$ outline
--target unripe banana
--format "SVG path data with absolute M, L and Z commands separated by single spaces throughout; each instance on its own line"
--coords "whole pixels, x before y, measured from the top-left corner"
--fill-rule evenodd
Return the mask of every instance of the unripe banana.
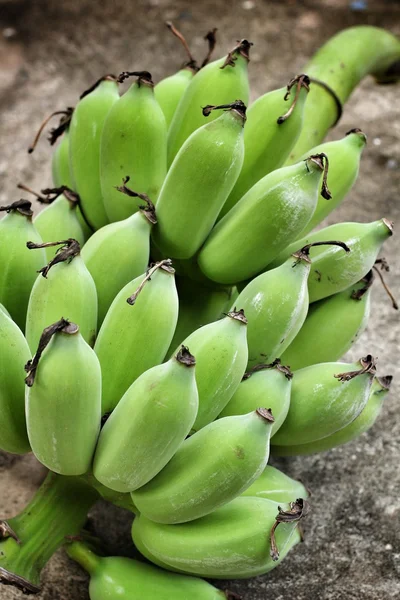
M 332 197 L 329 202 L 319 197 L 316 209 L 311 219 L 303 231 L 299 234 L 299 238 L 303 237 L 317 225 L 320 223 L 340 204 L 356 182 L 358 175 L 361 156 L 367 141 L 366 135 L 359 129 L 352 129 L 346 133 L 345 137 L 337 141 L 327 142 L 313 148 L 308 154 L 312 154 L 325 153 L 329 159 L 329 187 Z M 306 159 L 308 155 L 305 155 L 301 158 Z
M 176 281 L 179 299 L 179 311 L 178 320 L 173 339 L 167 354 L 168 357 L 172 354 L 181 342 L 196 330 L 203 326 L 218 320 L 229 307 L 233 300 L 233 288 L 211 288 L 191 280 L 186 277 L 177 277 Z
M 118 293 L 104 319 L 95 344 L 95 351 L 99 358 L 102 371 L 102 414 L 113 410 L 131 384 L 143 373 L 163 360 L 170 345 L 176 326 L 178 315 L 178 298 L 174 278 L 174 271 L 169 260 L 159 262 L 145 274 L 138 277 L 129 283 Z
M 278 255 L 291 239 L 295 239 L 309 221 L 316 207 L 321 176 L 324 175 L 321 194 L 328 199 L 329 195 L 326 185 L 327 164 L 325 155 L 315 155 L 291 167 L 279 169 L 266 176 L 253 186 L 225 217 L 215 227 L 200 252 L 198 258 L 198 264 L 206 276 L 219 283 L 232 284 L 245 280 L 256 274 L 265 267 Z M 299 243 L 296 249 L 305 245 Z
M 64 319 L 47 327 L 43 332 L 35 356 L 25 367 L 28 374 L 25 380 L 28 387 L 26 395 L 26 415 L 28 435 L 33 452 L 39 461 L 52 471 L 64 475 L 81 475 L 90 468 L 100 427 L 101 413 L 101 374 L 99 362 L 94 352 L 81 336 L 77 325 Z
M 257 408 L 260 404 L 268 406 L 274 416 L 275 421 L 272 427 L 271 438 L 278 430 L 286 418 L 289 409 L 292 373 L 289 368 L 281 365 L 279 359 L 273 363 L 256 365 L 253 369 L 246 373 L 236 391 L 220 415 L 222 417 L 245 414 Z
M 291 478 L 274 467 L 267 465 L 263 472 L 252 485 L 243 492 L 241 496 L 249 496 L 268 499 L 279 503 L 286 502 L 291 502 L 297 498 L 301 498 L 305 499 L 309 497 L 310 492 L 301 482 Z
M 30 451 L 26 428 L 24 400 L 24 384 L 23 380 L 24 366 L 31 356 L 27 342 L 21 331 L 1 304 L 0 307 L 0 355 L 2 359 L 0 363 L 0 449 L 10 453 L 22 454 Z
M 172 458 L 190 431 L 196 417 L 198 406 L 198 395 L 195 378 L 195 359 L 184 345 L 176 356 L 164 364 L 153 367 L 136 379 L 121 399 L 102 429 L 95 454 L 93 471 L 97 480 L 115 491 L 128 492 L 143 486 L 159 473 Z
M 310 273 L 311 262 L 309 257 L 311 246 L 304 246 L 290 257 L 284 264 L 277 268 L 260 275 L 254 279 L 242 290 L 237 299 L 237 304 L 243 307 L 248 320 L 248 332 L 249 366 L 252 367 L 260 363 L 271 362 L 278 358 L 290 344 L 301 328 L 306 318 L 309 304 L 307 281 Z M 342 247 L 347 253 L 348 247 L 340 242 L 326 242 Z
M 104 600 L 118 597 L 119 600 L 228 600 L 229 595 L 201 579 L 179 574 L 168 573 L 151 565 L 128 558 L 118 556 L 110 557 L 99 557 L 85 544 L 76 541 L 66 547 L 68 555 L 90 573 L 89 594 L 91 600 Z
M 248 358 L 248 354 L 246 337 L 247 321 L 242 310 L 229 312 L 225 318 L 210 324 L 206 325 L 195 331 L 185 339 L 182 343 L 190 348 L 196 359 L 196 379 L 199 395 L 199 409 L 193 428 L 195 432 L 214 420 L 221 412 L 237 389 L 246 369 Z
M 370 294 L 373 277 L 371 270 L 365 278 L 343 291 L 321 300 L 310 305 L 306 319 L 297 335 L 281 356 L 283 364 L 289 364 L 292 369 L 296 370 L 319 363 L 336 361 L 345 354 L 359 337 L 367 326 L 370 310 Z
M 308 504 L 300 499 L 289 505 L 280 506 L 275 502 L 264 498 L 240 497 L 200 519 L 188 523 L 173 525 L 159 524 L 149 520 L 142 514 L 135 518 L 132 528 L 133 541 L 143 555 L 150 560 L 170 569 L 210 578 L 225 579 L 243 579 L 266 573 L 273 569 L 301 539 L 298 529 L 298 521 L 307 513 Z
M 315 247 L 310 250 L 310 256 L 312 263 L 308 281 L 309 299 L 310 303 L 342 291 L 359 281 L 371 270 L 376 260 L 384 241 L 393 234 L 393 224 L 385 218 L 371 223 L 355 223 L 351 222 L 335 224 L 312 233 L 288 246 L 267 268 L 273 268 L 282 263 L 298 247 L 307 244 L 328 239 L 342 240 L 351 250 L 350 254 L 345 256 L 339 248 L 332 247 L 322 248 Z
M 55 239 L 65 239 L 72 238 L 77 240 L 82 247 L 87 239 L 79 215 L 79 207 L 80 199 L 78 195 L 65 185 L 57 188 L 50 188 L 42 190 L 42 195 L 35 192 L 30 188 L 20 183 L 17 187 L 33 194 L 39 202 L 47 205 L 34 219 L 34 224 L 41 237 L 44 242 L 48 242 Z M 45 248 L 46 257 L 49 262 L 52 259 L 54 252 L 51 247 Z
M 265 94 L 257 99 L 249 108 L 247 112 L 247 120 L 244 135 L 245 156 L 242 169 L 234 187 L 222 209 L 219 218 L 223 217 L 244 195 L 251 187 L 270 172 L 281 167 L 288 156 L 300 133 L 302 126 L 304 106 L 309 88 L 309 78 L 305 75 L 299 75 L 290 81 L 286 88 L 281 88 Z M 289 111 L 286 103 L 290 99 L 290 106 Z M 313 151 L 308 154 L 318 154 Z
M 218 119 L 206 124 L 191 135 L 182 146 L 169 170 L 157 203 L 158 223 L 153 232 L 153 237 L 158 248 L 167 255 L 176 258 L 187 259 L 195 254 L 207 237 L 241 170 L 244 155 L 243 132 L 246 108 L 242 101 L 238 100 L 229 105 L 213 106 L 206 105 L 203 109 L 203 114 L 208 115 L 215 109 L 223 108 L 227 109 Z
M 168 167 L 172 164 L 173 160 L 184 143 L 195 130 L 205 124 L 205 115 L 198 109 L 208 104 L 213 105 L 219 105 L 231 103 L 234 99 L 239 98 L 247 105 L 249 101 L 249 88 L 248 73 L 249 51 L 252 44 L 245 40 L 241 40 L 227 56 L 210 63 L 200 70 L 192 80 L 186 90 L 176 110 L 168 132 Z M 211 119 L 217 118 L 215 114 L 210 114 Z
M 153 204 L 145 194 L 138 194 L 126 187 L 126 179 L 124 184 L 120 189 L 128 195 L 142 199 L 146 204 L 141 206 L 139 211 L 126 219 L 107 225 L 96 232 L 88 241 L 82 249 L 82 257 L 96 285 L 98 300 L 98 322 L 99 328 L 112 302 L 122 287 L 145 271 L 149 263 L 150 241 L 150 232 L 153 224 L 157 222 Z
M 28 241 L 28 248 L 33 250 L 60 245 L 53 259 L 45 266 L 38 270 L 39 274 L 32 288 L 27 311 L 26 330 L 27 341 L 33 354 L 37 348 L 43 329 L 55 321 L 60 314 L 64 314 L 79 325 L 80 334 L 89 345 L 93 346 L 95 341 L 97 320 L 97 297 L 95 284 L 80 255 L 80 247 L 77 240 L 69 239 L 58 242 L 49 242 L 45 244 L 35 244 Z
M 274 446 L 286 446 L 309 443 L 327 437 L 352 422 L 361 412 L 367 403 L 372 380 L 376 370 L 374 359 L 369 355 L 355 363 L 324 363 L 310 366 L 295 372 L 292 383 L 290 406 L 287 417 L 280 429 L 274 437 Z
M 304 455 L 324 452 L 336 447 L 354 440 L 367 431 L 372 427 L 380 413 L 384 400 L 389 391 L 392 378 L 391 376 L 381 378 L 375 377 L 371 385 L 369 397 L 366 405 L 360 414 L 350 423 L 338 431 L 326 437 L 307 444 L 303 444 L 290 446 L 275 446 L 274 453 L 281 456 Z
M 147 484 L 131 493 L 132 499 L 139 512 L 155 522 L 169 524 L 184 523 L 201 517 L 228 503 L 250 486 L 263 471 L 268 461 L 271 429 L 274 419 L 267 409 L 260 408 L 245 415 L 222 418 L 210 424 L 186 440 L 164 468 Z
M 100 160 L 100 173 L 101 187 L 105 209 L 109 220 L 113 222 L 127 218 L 137 210 L 130 199 L 123 197 L 115 188 L 124 177 L 129 176 L 133 183 L 133 187 L 148 195 L 155 203 L 166 174 L 167 130 L 164 116 L 154 96 L 153 87 L 154 85 L 148 72 L 121 73 L 118 79 L 120 83 L 133 74 L 139 78 L 112 107 L 107 116 L 101 137 Z
M 70 140 L 69 147 L 72 176 L 74 183 L 74 188 L 80 196 L 83 211 L 88 221 L 94 229 L 98 229 L 105 225 L 109 222 L 102 198 L 102 191 L 100 179 L 100 144 L 106 118 L 112 107 L 119 99 L 118 85 L 115 76 L 107 75 L 98 80 L 91 88 L 83 93 L 73 113 L 69 129 Z M 118 184 L 118 178 L 113 184 Z
M 39 244 L 43 242 L 32 221 L 31 203 L 25 200 L 21 200 L 9 205 L 0 207 L 0 211 L 7 211 L 6 216 L 0 220 L 0 301 L 6 308 L 22 331 L 24 331 L 29 298 L 33 284 L 37 276 L 37 270 L 41 268 L 46 261 L 45 250 L 33 254 L 27 249 L 26 245 L 29 239 Z

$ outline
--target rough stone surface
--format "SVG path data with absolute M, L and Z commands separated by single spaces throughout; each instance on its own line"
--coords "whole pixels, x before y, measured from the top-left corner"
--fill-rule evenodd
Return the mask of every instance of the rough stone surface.
M 75 103 L 79 93 L 105 72 L 150 68 L 156 80 L 175 71 L 184 58 L 177 44 L 167 31 L 162 21 L 173 20 L 182 28 L 197 56 L 204 53 L 203 34 L 213 26 L 218 26 L 219 52 L 227 50 L 237 38 L 246 36 L 254 42 L 250 72 L 253 96 L 286 83 L 301 67 L 318 46 L 342 27 L 366 23 L 385 27 L 400 34 L 399 3 L 386 1 L 365 2 L 366 10 L 354 10 L 364 4 L 334 0 L 318 2 L 232 2 L 145 0 L 134 2 L 107 0 L 97 3 L 79 0 L 9 0 L 0 2 L 0 106 L 1 114 L 0 203 L 17 200 L 16 183 L 20 181 L 39 189 L 50 184 L 49 148 L 43 139 L 31 157 L 25 152 L 42 117 L 54 110 Z M 319 456 L 277 460 L 273 463 L 312 488 L 312 512 L 304 523 L 305 539 L 272 574 L 245 582 L 229 582 L 229 587 L 248 600 L 386 600 L 400 598 L 400 545 L 399 534 L 400 488 L 399 456 L 400 422 L 398 411 L 399 383 L 397 379 L 376 426 L 354 443 Z M 360 127 L 368 134 L 369 142 L 363 158 L 359 180 L 344 204 L 329 218 L 329 224 L 338 220 L 372 221 L 384 216 L 400 223 L 399 184 L 400 134 L 398 87 L 378 87 L 368 78 L 351 97 L 339 126 L 329 136 L 337 140 L 350 128 Z M 369 352 L 379 357 L 379 373 L 398 375 L 398 314 L 392 310 L 381 287 L 377 284 L 373 292 L 371 323 L 348 357 L 356 358 Z M 45 474 L 32 456 L 16 457 L 0 455 L 0 504 L 2 517 L 12 516 L 21 510 Z M 86 575 L 60 550 L 44 570 L 41 600 L 88 600 Z M 130 554 L 128 513 L 101 503 L 92 512 L 94 530 L 108 541 L 111 552 Z M 390 283 L 399 298 L 399 239 L 396 234 L 387 244 L 384 253 L 391 265 Z M 21 593 L 10 588 L 0 588 L 1 600 L 23 598 Z

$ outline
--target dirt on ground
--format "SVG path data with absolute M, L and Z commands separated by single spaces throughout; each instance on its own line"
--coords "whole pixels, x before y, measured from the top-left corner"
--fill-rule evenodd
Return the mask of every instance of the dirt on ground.
M 233 2 L 146 0 L 136 1 L 110 0 L 94 3 L 87 0 L 0 0 L 0 142 L 0 205 L 20 198 L 15 186 L 19 181 L 38 189 L 50 186 L 50 147 L 43 138 L 32 156 L 26 153 L 42 117 L 57 109 L 74 105 L 80 93 L 103 73 L 150 69 L 155 81 L 174 72 L 186 58 L 163 22 L 170 19 L 185 33 L 196 56 L 205 55 L 204 33 L 218 26 L 218 54 L 224 54 L 236 40 L 245 37 L 254 42 L 250 72 L 253 99 L 266 91 L 285 85 L 322 43 L 339 30 L 357 24 L 373 24 L 400 34 L 400 2 L 356 1 L 251 1 Z M 321 455 L 272 461 L 292 477 L 300 478 L 312 491 L 312 511 L 304 522 L 305 542 L 295 548 L 280 566 L 270 574 L 247 581 L 228 582 L 227 586 L 247 600 L 391 600 L 400 597 L 400 550 L 399 527 L 400 499 L 400 442 L 398 345 L 399 319 L 380 285 L 374 285 L 370 325 L 347 357 L 355 360 L 370 353 L 378 357 L 379 374 L 397 376 L 380 418 L 372 430 L 353 443 Z M 342 206 L 329 217 L 327 223 L 353 220 L 365 222 L 385 217 L 395 221 L 395 236 L 387 243 L 384 253 L 391 267 L 389 283 L 400 298 L 399 271 L 400 244 L 396 226 L 400 221 L 399 184 L 400 141 L 399 86 L 378 86 L 368 77 L 351 96 L 339 125 L 328 136 L 338 140 L 349 128 L 360 127 L 369 137 L 362 161 L 359 180 Z M 11 517 L 22 509 L 46 473 L 32 456 L 18 457 L 0 454 L 0 517 Z M 88 600 L 87 575 L 60 550 L 45 568 L 40 600 Z M 110 553 L 132 554 L 129 513 L 100 502 L 91 513 L 92 528 L 109 546 Z M 23 598 L 19 591 L 0 587 L 0 600 Z

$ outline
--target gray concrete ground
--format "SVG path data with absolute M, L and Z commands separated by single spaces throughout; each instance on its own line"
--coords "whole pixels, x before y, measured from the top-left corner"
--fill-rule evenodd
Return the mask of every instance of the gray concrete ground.
M 146 0 L 137 1 L 107 0 L 97 3 L 84 0 L 12 0 L 0 1 L 0 107 L 1 111 L 0 202 L 12 202 L 20 197 L 14 186 L 19 180 L 40 189 L 50 183 L 49 148 L 43 139 L 31 157 L 25 151 L 43 115 L 75 102 L 79 93 L 103 73 L 135 68 L 151 70 L 156 80 L 175 71 L 184 57 L 163 24 L 166 19 L 174 20 L 188 37 L 196 54 L 203 54 L 202 34 L 217 25 L 220 54 L 238 38 L 246 36 L 255 43 L 250 69 L 253 97 L 283 84 L 298 71 L 315 49 L 337 30 L 355 24 L 375 24 L 400 34 L 400 6 L 398 2 L 365 2 L 367 11 L 351 10 L 349 2 L 330 0 L 319 2 L 233 2 Z M 305 539 L 272 574 L 245 582 L 231 582 L 230 587 L 248 600 L 386 600 L 400 598 L 400 541 L 399 537 L 400 489 L 399 457 L 400 443 L 398 344 L 399 327 L 398 314 L 392 310 L 382 289 L 377 285 L 373 292 L 371 323 L 349 356 L 355 359 L 369 352 L 379 357 L 379 373 L 397 375 L 382 414 L 373 430 L 347 446 L 318 456 L 273 461 L 290 475 L 301 478 L 313 491 L 312 512 L 304 524 Z M 359 181 L 343 205 L 329 219 L 329 224 L 338 220 L 372 221 L 384 216 L 399 223 L 400 144 L 399 87 L 378 87 L 368 78 L 354 93 L 337 128 L 329 136 L 337 140 L 350 128 L 360 127 L 368 134 L 369 142 L 363 158 Z M 0 504 L 2 517 L 12 516 L 23 507 L 45 474 L 31 455 L 22 458 L 0 455 Z M 88 599 L 86 575 L 60 551 L 44 570 L 42 600 L 84 600 Z M 108 536 L 111 552 L 129 553 L 129 514 L 100 503 L 92 512 L 95 530 L 103 537 Z M 383 251 L 391 266 L 390 283 L 399 298 L 399 238 L 397 233 Z M 20 592 L 0 587 L 1 600 L 23 598 Z

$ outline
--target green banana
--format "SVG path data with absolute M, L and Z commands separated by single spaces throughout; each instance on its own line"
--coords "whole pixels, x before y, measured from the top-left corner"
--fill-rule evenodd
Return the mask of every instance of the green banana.
M 28 436 L 32 450 L 38 460 L 48 468 L 57 473 L 64 475 L 81 475 L 89 470 L 94 452 L 100 428 L 101 414 L 101 374 L 99 362 L 94 352 L 80 334 L 78 325 L 62 318 L 55 323 L 45 328 L 40 339 L 36 353 L 33 358 L 25 367 L 28 374 L 25 381 L 28 388 L 26 396 L 26 415 Z
M 281 356 L 281 360 L 295 370 L 319 363 L 336 361 L 348 351 L 367 326 L 370 310 L 370 294 L 373 277 L 372 270 L 364 278 L 344 291 L 321 300 L 310 305 L 306 319 L 297 335 Z
M 36 349 L 43 329 L 55 321 L 60 314 L 64 314 L 79 325 L 80 333 L 84 340 L 93 347 L 96 335 L 97 315 L 97 297 L 95 284 L 80 255 L 80 245 L 74 238 L 62 241 L 43 244 L 27 243 L 28 248 L 33 250 L 60 245 L 53 259 L 45 266 L 41 268 L 31 291 L 27 312 L 26 327 L 26 339 L 33 353 Z
M 280 356 L 296 336 L 305 321 L 309 305 L 308 290 L 307 283 L 311 267 L 311 262 L 309 257 L 311 246 L 307 245 L 301 248 L 279 267 L 260 275 L 251 281 L 241 292 L 236 300 L 237 304 L 243 307 L 248 320 L 248 340 L 249 358 L 248 363 L 250 367 L 262 362 L 271 362 Z M 325 242 L 329 244 L 336 245 L 348 252 L 348 247 L 341 242 Z
M 305 228 L 298 237 L 300 238 L 304 236 L 327 217 L 342 201 L 352 188 L 358 177 L 359 167 L 361 156 L 367 140 L 366 135 L 359 129 L 352 129 L 346 133 L 345 137 L 340 140 L 325 143 L 315 147 L 310 151 L 312 154 L 325 153 L 329 159 L 329 187 L 332 197 L 329 202 L 326 202 L 319 197 L 316 209 L 311 219 Z M 306 155 L 302 157 L 305 159 Z
M 293 503 L 281 506 L 271 500 L 253 497 L 240 497 L 200 519 L 188 523 L 172 525 L 159 524 L 149 520 L 142 514 L 135 518 L 132 528 L 133 541 L 142 554 L 151 561 L 160 564 L 165 568 L 209 578 L 226 579 L 230 578 L 239 579 L 247 578 L 266 573 L 278 565 L 292 547 L 302 540 L 298 528 L 298 523 L 307 512 L 308 504 L 300 499 Z
M 30 188 L 22 184 L 18 184 L 17 187 L 34 195 L 41 204 L 47 205 L 34 219 L 34 224 L 44 243 L 54 239 L 62 239 L 73 238 L 77 240 L 82 247 L 85 242 L 86 236 L 78 214 L 80 199 L 78 195 L 65 185 L 58 188 L 49 188 L 42 190 L 42 194 L 39 194 Z M 53 249 L 50 247 L 45 249 L 46 257 L 49 262 L 53 256 Z
M 126 219 L 107 225 L 96 232 L 88 241 L 82 249 L 82 257 L 96 285 L 98 300 L 98 326 L 102 323 L 111 304 L 118 292 L 130 281 L 144 272 L 149 264 L 150 240 L 150 232 L 156 221 L 154 206 L 148 197 L 144 194 L 139 194 L 127 188 L 125 178 L 124 183 L 119 189 L 132 197 L 139 197 L 145 204 L 139 207 L 139 211 Z
M 389 392 L 392 377 L 388 376 L 383 378 L 375 377 L 372 383 L 368 400 L 366 406 L 358 416 L 349 424 L 338 431 L 326 437 L 307 444 L 303 444 L 290 446 L 275 446 L 274 453 L 281 456 L 304 455 L 324 452 L 336 447 L 354 440 L 371 428 L 379 415 L 385 398 Z
M 144 72 L 123 72 L 118 79 L 120 83 L 132 75 L 139 77 L 112 107 L 106 117 L 101 138 L 100 151 L 100 173 L 101 189 L 105 208 L 109 221 L 114 222 L 128 217 L 138 210 L 129 199 L 125 199 L 115 188 L 123 177 L 130 176 L 135 188 L 147 194 L 155 203 L 166 174 L 167 130 L 164 116 L 154 96 L 153 85 L 150 73 Z
M 169 573 L 153 566 L 136 560 L 119 556 L 107 557 L 100 557 L 87 545 L 79 541 L 75 541 L 66 547 L 67 554 L 84 568 L 90 575 L 89 594 L 90 600 L 104 600 L 118 597 L 119 600 L 160 600 L 227 600 L 229 596 L 205 581 L 185 575 Z
M 326 182 L 328 162 L 324 154 L 312 156 L 294 166 L 278 169 L 267 175 L 252 187 L 224 218 L 215 227 L 198 255 L 198 263 L 205 276 L 219 283 L 232 284 L 245 280 L 256 274 L 270 263 L 287 245 L 289 240 L 296 239 L 310 219 L 316 207 L 321 176 L 324 174 L 321 193 L 326 198 L 330 197 Z M 297 244 L 297 248 L 306 244 Z
M 274 437 L 274 446 L 288 446 L 308 443 L 329 436 L 350 423 L 360 414 L 367 402 L 373 377 L 376 371 L 374 359 L 369 354 L 357 363 L 323 363 L 310 366 L 295 372 L 293 377 L 290 406 L 286 420 Z
M 143 486 L 159 473 L 171 459 L 190 431 L 196 417 L 198 406 L 198 395 L 194 371 L 195 359 L 183 345 L 177 355 L 166 363 L 154 367 L 145 372 L 130 386 L 105 424 L 100 435 L 94 459 L 93 473 L 98 481 L 117 492 L 129 492 Z
M 286 87 L 275 90 L 260 97 L 250 106 L 247 112 L 247 120 L 244 135 L 245 156 L 242 169 L 234 187 L 222 209 L 219 218 L 223 217 L 245 194 L 249 189 L 261 179 L 272 171 L 281 167 L 288 156 L 300 133 L 302 126 L 304 108 L 309 88 L 309 80 L 307 75 L 302 74 L 291 80 Z M 290 107 L 287 111 L 287 103 L 290 99 Z M 318 154 L 313 151 L 309 154 Z
M 192 257 L 202 245 L 212 228 L 222 207 L 239 175 L 243 162 L 244 154 L 243 129 L 246 117 L 246 106 L 238 99 L 235 103 L 216 106 L 206 105 L 202 110 L 206 116 L 216 109 L 226 109 L 218 119 L 204 125 L 193 133 L 182 146 L 169 170 L 157 203 L 158 224 L 153 231 L 154 240 L 159 249 L 166 254 L 175 258 L 186 259 Z
M 141 514 L 158 523 L 173 524 L 195 520 L 230 502 L 254 482 L 264 469 L 268 461 L 271 429 L 274 420 L 271 413 L 267 409 L 260 408 L 245 415 L 226 417 L 213 422 L 187 439 L 180 447 L 165 467 L 147 484 L 131 493 L 133 502 Z
M 102 410 L 103 414 L 113 410 L 132 383 L 145 371 L 161 362 L 164 358 L 172 340 L 178 317 L 178 298 L 174 278 L 174 271 L 168 259 L 155 264 L 147 273 L 136 278 L 125 286 L 117 295 L 107 313 L 99 332 L 94 349 L 99 358 L 102 371 Z
M 311 233 L 307 236 L 289 245 L 267 268 L 274 268 L 284 261 L 300 246 L 328 239 L 342 240 L 350 249 L 350 256 L 344 256 L 340 249 L 333 247 L 323 248 L 315 247 L 310 249 L 310 256 L 312 264 L 308 282 L 309 299 L 310 303 L 317 301 L 344 290 L 357 282 L 369 272 L 374 264 L 385 240 L 393 234 L 393 224 L 385 218 L 369 223 L 338 223 Z
M 25 244 L 30 240 L 40 244 L 42 240 L 32 221 L 31 203 L 26 200 L 19 200 L 7 206 L 0 206 L 0 210 L 7 213 L 4 218 L 0 220 L 0 301 L 6 308 L 22 331 L 24 331 L 28 302 L 32 287 L 37 276 L 36 272 L 46 261 L 45 250 L 35 253 L 30 253 Z
M 226 57 L 216 60 L 202 68 L 191 81 L 179 103 L 171 123 L 168 134 L 168 167 L 172 164 L 173 160 L 184 143 L 195 130 L 205 124 L 205 115 L 198 109 L 206 104 L 219 105 L 231 103 L 234 99 L 239 98 L 247 105 L 249 101 L 249 88 L 248 73 L 249 51 L 252 44 L 245 40 L 241 40 Z M 211 114 L 211 120 L 216 116 Z
M 321 47 L 304 67 L 304 71 L 310 77 L 311 89 L 306 105 L 302 132 L 290 155 L 288 163 L 298 162 L 300 156 L 323 140 L 330 127 L 334 126 L 342 114 L 342 105 L 346 102 L 353 90 L 366 75 L 371 74 L 382 84 L 398 80 L 398 72 L 396 65 L 400 58 L 400 42 L 398 38 L 384 29 L 370 26 L 355 26 L 341 31 L 331 38 Z
M 0 304 L 0 355 L 4 358 L 0 363 L 0 449 L 10 453 L 22 454 L 30 451 L 26 428 L 24 400 L 24 384 L 23 380 L 24 366 L 31 357 L 29 347 L 24 336 L 19 328 Z
M 92 87 L 80 96 L 80 100 L 74 110 L 69 128 L 69 157 L 74 185 L 73 187 L 79 194 L 83 211 L 88 221 L 94 229 L 98 229 L 105 225 L 109 222 L 102 198 L 102 190 L 100 182 L 100 144 L 106 118 L 111 109 L 119 99 L 118 84 L 115 77 L 111 75 L 106 75 L 98 80 Z M 116 185 L 118 179 L 113 183 Z
M 184 340 L 182 344 L 189 347 L 196 358 L 196 379 L 199 395 L 199 408 L 193 428 L 195 432 L 213 421 L 222 411 L 236 390 L 245 372 L 248 359 L 248 353 L 246 337 L 247 320 L 242 310 L 229 312 L 225 318 L 197 329 Z
M 267 465 L 263 472 L 251 486 L 240 495 L 245 496 L 249 496 L 268 499 L 277 502 L 290 502 L 297 498 L 307 499 L 310 494 L 309 490 L 299 481 L 291 478 L 274 467 Z
M 275 421 L 272 426 L 271 437 L 272 438 L 284 421 L 288 412 L 290 403 L 291 381 L 293 375 L 288 367 L 281 365 L 279 359 L 270 364 L 261 364 L 257 365 L 244 375 L 243 379 L 232 397 L 219 416 L 223 417 L 235 415 L 245 414 L 252 410 L 254 410 L 261 404 L 268 406 L 274 416 Z
M 228 309 L 233 299 L 233 292 L 232 288 L 210 288 L 191 280 L 186 277 L 177 277 L 176 279 L 179 301 L 179 311 L 178 320 L 174 335 L 167 356 L 171 355 L 179 345 L 179 343 L 199 328 L 215 321 L 223 315 L 224 311 Z

